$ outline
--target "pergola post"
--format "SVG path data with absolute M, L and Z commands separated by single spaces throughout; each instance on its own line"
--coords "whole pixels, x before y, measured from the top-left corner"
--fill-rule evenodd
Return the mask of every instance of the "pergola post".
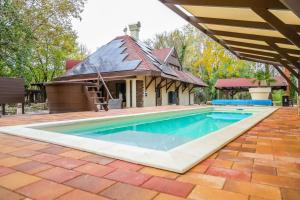
M 300 71 L 298 75 L 298 81 L 297 79 L 298 83 L 298 90 L 299 88 L 298 92 L 298 96 L 300 96 L 300 91 L 299 93 L 300 89 Z
M 298 93 L 298 96 L 300 92 L 300 88 L 295 85 L 291 80 L 291 79 L 287 77 L 285 73 L 281 70 L 279 66 L 273 65 L 274 67 L 279 73 L 288 83 L 289 85 L 295 88 Z M 298 76 L 299 78 L 299 73 Z
M 2 115 L 5 115 L 6 113 L 5 108 L 5 104 L 1 104 L 2 108 Z
M 284 68 L 284 74 L 288 77 L 286 78 L 291 79 L 291 75 L 290 71 L 286 68 Z M 291 85 L 288 83 L 286 90 L 286 94 L 284 95 L 289 96 L 290 96 L 290 93 Z

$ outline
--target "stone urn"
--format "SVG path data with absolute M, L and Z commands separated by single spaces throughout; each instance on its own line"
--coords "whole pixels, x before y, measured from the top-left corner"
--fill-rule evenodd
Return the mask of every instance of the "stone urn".
M 271 87 L 258 87 L 254 88 L 249 88 L 249 92 L 251 95 L 252 100 L 268 100 L 269 98 L 269 96 L 271 92 Z

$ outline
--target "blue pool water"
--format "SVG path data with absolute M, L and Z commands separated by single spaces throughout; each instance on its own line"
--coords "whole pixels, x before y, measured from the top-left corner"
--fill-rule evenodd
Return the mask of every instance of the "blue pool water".
M 200 112 L 184 112 L 173 114 L 159 114 L 147 116 L 140 116 L 130 117 L 112 120 L 107 120 L 87 122 L 81 122 L 76 124 L 64 125 L 54 127 L 40 128 L 43 130 L 52 131 L 67 134 L 90 138 L 123 144 L 158 150 L 165 151 L 171 149 L 180 145 L 201 137 L 239 121 L 252 115 L 251 113 L 239 112 L 227 112 L 209 111 L 198 113 Z

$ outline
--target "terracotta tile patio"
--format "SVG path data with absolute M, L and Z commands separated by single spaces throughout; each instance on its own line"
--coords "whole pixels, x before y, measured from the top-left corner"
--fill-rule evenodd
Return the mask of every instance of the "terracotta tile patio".
M 265 200 L 269 199 L 300 200 L 300 118 L 297 114 L 296 109 L 286 108 L 281 108 L 272 115 L 244 134 L 184 174 L 179 174 L 104 157 L 56 145 L 0 133 L 0 200 L 30 199 L 56 199 L 63 200 L 72 199 L 101 200 L 108 199 L 131 200 L 179 200 L 183 199 L 198 200 L 202 199 L 215 200 Z M 34 123 L 38 122 L 112 115 L 153 111 L 164 109 L 175 109 L 171 107 L 157 108 L 128 109 L 97 113 L 91 112 L 50 115 L 6 117 L 0 119 L 0 126 L 9 125 Z M 185 107 L 175 107 L 180 109 Z

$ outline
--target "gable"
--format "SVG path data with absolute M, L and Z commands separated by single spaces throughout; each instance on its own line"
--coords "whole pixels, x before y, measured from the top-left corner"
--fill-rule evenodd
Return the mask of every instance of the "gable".
M 182 67 L 179 61 L 178 55 L 176 50 L 177 49 L 173 48 L 171 53 L 168 56 L 165 61 L 168 64 L 172 67 L 174 67 L 178 69 L 178 70 L 182 70 Z

